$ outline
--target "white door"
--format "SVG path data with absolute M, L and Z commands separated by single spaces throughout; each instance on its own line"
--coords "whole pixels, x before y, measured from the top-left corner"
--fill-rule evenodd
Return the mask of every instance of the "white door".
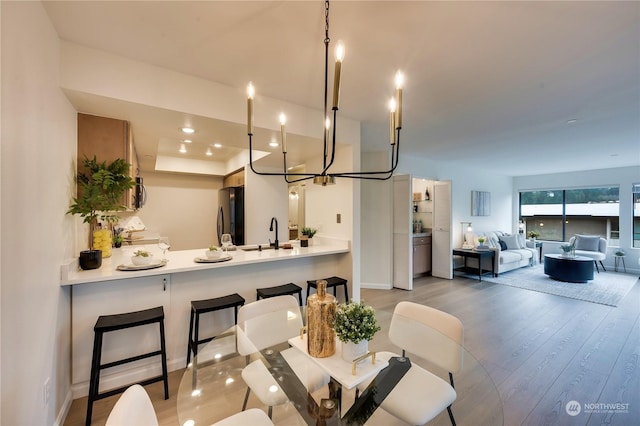
M 449 279 L 453 279 L 452 261 L 451 202 L 451 181 L 437 181 L 434 183 L 433 206 L 432 249 L 432 276 Z
M 411 199 L 412 183 L 412 179 L 410 175 L 398 175 L 393 177 L 393 282 L 393 286 L 401 289 L 412 290 L 413 282 L 412 263 L 413 265 L 412 236 L 412 203 Z

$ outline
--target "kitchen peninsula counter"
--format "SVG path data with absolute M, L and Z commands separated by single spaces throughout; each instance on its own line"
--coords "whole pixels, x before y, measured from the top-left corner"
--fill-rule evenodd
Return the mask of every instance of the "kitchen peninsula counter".
M 165 266 L 152 269 L 132 271 L 121 271 L 116 269 L 118 265 L 129 265 L 131 262 L 130 258 L 136 250 L 143 249 L 151 252 L 156 260 L 162 259 L 162 253 L 156 246 L 148 245 L 124 246 L 118 249 L 112 249 L 112 256 L 103 260 L 101 268 L 93 270 L 79 270 L 76 261 L 67 266 L 63 266 L 61 276 L 61 285 L 64 286 L 134 278 L 186 272 L 201 270 L 232 267 L 269 262 L 283 261 L 301 258 L 343 253 L 349 252 L 348 240 L 327 240 L 307 248 L 295 245 L 290 249 L 281 248 L 277 250 L 269 249 L 245 251 L 240 248 L 227 252 L 232 256 L 232 260 L 213 263 L 198 263 L 193 259 L 205 257 L 205 249 L 200 249 L 176 251 L 167 251 L 166 256 L 167 262 Z M 256 244 L 243 247 L 257 248 Z M 267 243 L 261 247 L 268 247 Z
M 307 281 L 336 275 L 347 279 L 351 288 L 352 264 L 349 241 L 315 237 L 312 247 L 255 251 L 234 250 L 232 260 L 216 263 L 196 263 L 193 259 L 205 257 L 205 249 L 166 252 L 167 265 L 154 269 L 134 271 L 120 271 L 115 268 L 122 264 L 129 265 L 134 251 L 143 248 L 153 253 L 155 259 L 162 259 L 162 253 L 156 245 L 140 246 L 127 246 L 113 250 L 110 258 L 104 259 L 101 268 L 87 271 L 77 270 L 77 262 L 62 268 L 61 286 L 71 286 L 72 395 L 74 399 L 87 395 L 93 340 L 93 328 L 98 316 L 130 312 L 162 306 L 165 314 L 166 341 L 169 371 L 185 368 L 191 302 L 237 293 L 249 303 L 256 300 L 256 289 L 289 283 L 294 283 L 302 287 L 304 300 Z M 150 325 L 119 331 L 108 339 L 103 347 L 103 359 L 114 359 L 157 350 L 158 335 L 157 328 Z M 134 367 L 124 365 L 111 368 L 103 374 L 100 385 L 107 389 L 123 386 L 159 374 L 159 364 L 155 358 L 138 361 Z M 200 321 L 200 337 L 206 337 L 218 334 L 234 325 L 234 312 L 232 308 L 204 314 Z

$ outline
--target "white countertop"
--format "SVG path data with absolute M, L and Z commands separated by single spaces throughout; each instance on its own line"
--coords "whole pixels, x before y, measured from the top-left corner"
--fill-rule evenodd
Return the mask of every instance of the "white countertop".
M 343 253 L 349 252 L 349 241 L 345 240 L 314 238 L 314 243 L 311 247 L 299 248 L 299 242 L 293 242 L 293 249 L 272 249 L 257 251 L 244 251 L 240 249 L 228 252 L 232 255 L 232 260 L 216 263 L 195 263 L 194 258 L 205 257 L 205 248 L 192 250 L 174 251 L 167 251 L 166 256 L 169 262 L 164 266 L 153 269 L 134 271 L 120 271 L 116 269 L 118 265 L 129 265 L 131 262 L 130 258 L 135 250 L 145 249 L 153 253 L 155 259 L 162 260 L 162 253 L 156 245 L 148 245 L 124 246 L 118 249 L 112 249 L 112 256 L 103 260 L 101 268 L 93 270 L 81 270 L 77 265 L 77 260 L 61 267 L 61 282 L 62 286 L 141 277 L 177 273 L 200 270 L 233 267 L 242 265 L 289 260 L 300 258 Z M 269 245 L 263 243 L 263 247 Z

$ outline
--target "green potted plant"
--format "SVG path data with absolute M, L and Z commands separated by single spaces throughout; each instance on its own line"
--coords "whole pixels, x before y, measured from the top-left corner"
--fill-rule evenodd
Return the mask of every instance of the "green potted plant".
M 124 240 L 123 236 L 122 236 L 121 232 L 117 232 L 117 230 L 114 230 L 114 234 L 113 239 L 114 247 L 119 248 L 121 247 Z
M 376 319 L 374 309 L 361 301 L 357 303 L 354 302 L 338 305 L 334 318 L 333 327 L 338 338 L 342 343 L 342 357 L 349 362 L 368 352 L 368 343 L 380 329 Z
M 534 230 L 532 230 L 527 233 L 527 237 L 535 240 L 536 238 L 540 237 L 540 233 Z
M 153 254 L 148 251 L 141 249 L 136 251 L 135 251 L 132 257 L 131 258 L 132 263 L 137 266 L 147 265 L 150 264 L 153 259 Z
M 214 245 L 211 245 L 206 251 L 205 249 L 205 254 L 208 259 L 215 259 L 221 257 L 222 253 L 222 249 Z
M 307 247 L 310 245 L 310 241 L 316 233 L 318 229 L 307 227 L 303 227 L 301 231 L 300 242 L 301 240 L 301 247 Z
M 563 250 L 562 256 L 565 257 L 575 257 L 575 246 L 572 244 L 564 244 L 559 247 Z
M 78 195 L 72 199 L 72 203 L 68 209 L 67 214 L 79 215 L 90 226 L 89 239 L 89 250 L 80 251 L 80 268 L 85 269 L 98 269 L 101 265 L 103 251 L 94 247 L 93 232 L 98 225 L 98 220 L 109 223 L 117 222 L 118 218 L 115 212 L 127 209 L 122 203 L 124 193 L 136 184 L 129 174 L 130 165 L 124 159 L 117 159 L 107 165 L 107 161 L 99 162 L 94 155 L 93 159 L 85 158 L 83 165 L 84 170 L 77 174 Z M 111 241 L 105 241 L 105 244 L 111 246 Z

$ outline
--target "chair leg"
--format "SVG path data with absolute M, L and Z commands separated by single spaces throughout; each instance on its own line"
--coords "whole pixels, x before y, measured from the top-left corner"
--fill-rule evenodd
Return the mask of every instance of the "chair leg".
M 452 413 L 451 406 L 450 404 L 447 408 L 448 413 L 452 424 L 452 426 L 456 426 L 455 420 Z M 451 372 L 449 372 L 450 383 L 453 388 L 455 389 L 453 378 L 453 376 Z
M 595 259 L 594 261 L 594 264 L 596 269 L 599 274 L 600 271 L 599 270 L 598 263 Z
M 247 388 L 244 399 L 242 409 L 242 411 L 245 411 L 247 405 L 250 392 L 250 388 L 248 386 Z
M 603 263 L 602 262 L 601 260 L 600 263 L 600 264 L 604 272 L 605 271 L 606 273 L 606 269 Z
M 272 414 L 273 408 L 274 407 L 270 406 L 268 408 L 268 415 L 269 419 L 272 419 Z
M 456 423 L 452 413 L 451 406 L 448 406 L 447 409 L 452 425 L 452 426 L 456 426 Z
M 345 303 L 349 303 L 348 288 L 347 284 L 345 283 L 343 287 L 344 287 L 345 301 Z

